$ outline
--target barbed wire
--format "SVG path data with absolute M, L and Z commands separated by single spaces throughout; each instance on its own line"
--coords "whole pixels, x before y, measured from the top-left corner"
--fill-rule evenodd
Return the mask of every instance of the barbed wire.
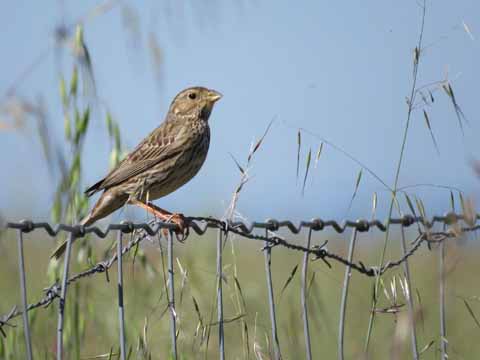
M 304 229 L 310 229 L 314 231 L 322 231 L 330 227 L 338 233 L 343 233 L 346 229 L 351 228 L 359 232 L 367 232 L 374 227 L 383 232 L 388 228 L 386 224 L 377 219 L 352 221 L 346 220 L 340 223 L 334 220 L 325 221 L 317 218 L 310 221 L 300 221 L 297 226 L 290 220 L 279 221 L 274 219 L 269 219 L 264 222 L 253 222 L 249 224 L 238 221 L 230 222 L 210 217 L 185 217 L 187 234 L 191 228 L 197 235 L 204 235 L 209 228 L 219 229 L 227 234 L 232 233 L 247 239 L 261 241 L 266 244 L 262 249 L 271 248 L 279 246 L 284 248 L 309 254 L 314 256 L 313 260 L 322 259 L 327 266 L 331 268 L 329 261 L 335 261 L 351 268 L 363 275 L 370 277 L 379 276 L 392 269 L 401 265 L 417 251 L 423 243 L 440 243 L 449 238 L 457 237 L 463 233 L 475 231 L 480 229 L 480 225 L 475 225 L 480 215 L 476 215 L 474 219 L 453 213 L 448 213 L 443 216 L 434 216 L 430 220 L 421 216 L 406 215 L 400 218 L 390 218 L 390 224 L 396 224 L 406 227 L 416 224 L 423 225 L 424 231 L 419 228 L 419 234 L 413 242 L 410 250 L 406 252 L 397 261 L 389 261 L 381 267 L 364 265 L 361 261 L 353 262 L 342 256 L 326 250 L 327 240 L 322 245 L 309 248 L 287 241 L 274 232 L 285 228 L 292 234 L 298 234 Z M 161 230 L 173 233 L 179 230 L 177 225 L 154 220 L 147 223 L 135 223 L 123 222 L 119 224 L 110 224 L 103 230 L 97 226 L 85 227 L 81 225 L 72 225 L 60 224 L 53 226 L 46 222 L 34 222 L 26 220 L 19 222 L 8 222 L 6 228 L 15 229 L 23 233 L 28 233 L 38 229 L 44 229 L 50 237 L 54 237 L 63 232 L 71 234 L 76 237 L 84 237 L 89 234 L 94 234 L 101 238 L 108 236 L 110 232 L 117 231 L 134 234 L 132 238 L 122 250 L 122 257 L 142 241 L 147 238 L 162 234 Z M 97 263 L 91 267 L 68 278 L 67 286 L 83 278 L 99 273 L 105 273 L 109 282 L 108 271 L 118 259 L 118 253 L 108 259 Z M 40 307 L 47 307 L 60 297 L 62 287 L 56 282 L 50 286 L 44 289 L 45 295 L 38 301 L 28 305 L 27 312 Z M 24 314 L 14 306 L 8 313 L 0 317 L 0 333 L 5 336 L 4 326 L 13 326 L 9 322 L 14 318 Z M 468 226 L 453 228 L 447 231 L 436 232 L 430 231 L 435 224 L 453 225 L 458 223 L 463 220 Z M 267 235 L 260 235 L 253 232 L 258 229 L 267 230 Z M 179 238 L 182 242 L 185 238 Z

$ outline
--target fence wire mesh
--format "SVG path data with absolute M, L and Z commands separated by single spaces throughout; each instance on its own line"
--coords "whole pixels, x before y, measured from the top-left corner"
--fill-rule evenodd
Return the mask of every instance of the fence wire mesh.
M 281 221 L 270 219 L 263 222 L 229 222 L 209 217 L 186 217 L 187 235 L 192 231 L 201 236 L 211 229 L 217 229 L 217 259 L 216 263 L 217 289 L 218 351 L 220 360 L 225 358 L 224 326 L 222 284 L 222 255 L 224 243 L 230 234 L 235 234 L 244 239 L 262 242 L 265 258 L 265 267 L 271 325 L 272 357 L 276 359 L 282 359 L 277 332 L 275 302 L 272 281 L 271 263 L 273 255 L 272 248 L 279 247 L 303 253 L 301 298 L 307 359 L 312 359 L 306 297 L 306 274 L 309 260 L 322 260 L 326 266 L 331 267 L 330 262 L 336 262 L 345 266 L 345 271 L 340 308 L 338 339 L 338 358 L 343 359 L 345 312 L 351 272 L 355 271 L 364 276 L 371 277 L 379 276 L 396 267 L 403 266 L 406 275 L 407 287 L 410 282 L 408 259 L 416 253 L 422 244 L 440 244 L 443 255 L 445 240 L 478 230 L 480 225 L 476 225 L 480 215 L 474 217 L 453 213 L 449 213 L 443 216 L 435 216 L 429 219 L 421 216 L 406 215 L 399 218 L 393 218 L 383 222 L 377 219 L 369 220 L 346 220 L 340 223 L 334 220 L 313 219 L 309 221 L 301 221 L 297 224 L 288 220 Z M 84 278 L 100 273 L 105 273 L 109 281 L 108 271 L 117 261 L 118 283 L 118 322 L 120 358 L 126 359 L 125 320 L 123 294 L 124 290 L 122 257 L 147 238 L 158 235 L 167 237 L 168 295 L 168 304 L 170 315 L 171 354 L 174 359 L 178 359 L 177 346 L 177 315 L 175 309 L 175 297 L 173 261 L 174 242 L 176 234 L 178 240 L 185 241 L 184 237 L 178 237 L 175 224 L 153 220 L 147 223 L 130 223 L 110 224 L 104 229 L 95 225 L 89 227 L 61 224 L 53 226 L 45 222 L 34 222 L 25 220 L 20 222 L 9 222 L 6 227 L 17 232 L 20 284 L 22 301 L 20 309 L 15 306 L 6 314 L 0 317 L 0 333 L 6 337 L 12 319 L 22 315 L 23 319 L 27 359 L 32 359 L 31 340 L 27 313 L 35 309 L 48 306 L 58 299 L 57 352 L 57 359 L 62 359 L 63 351 L 63 328 L 67 290 L 70 285 Z M 23 234 L 43 229 L 51 238 L 63 233 L 68 234 L 68 244 L 64 262 L 63 278 L 60 285 L 57 281 L 44 289 L 44 295 L 36 302 L 28 304 L 27 297 L 25 267 L 23 252 Z M 399 226 L 402 237 L 402 255 L 398 259 L 389 261 L 379 266 L 367 266 L 362 261 L 354 262 L 353 255 L 358 233 L 377 229 L 383 232 L 387 231 L 387 223 Z M 73 240 L 91 234 L 104 238 L 116 231 L 117 252 L 109 258 L 99 262 L 81 272 L 69 275 L 69 266 Z M 326 249 L 327 241 L 319 246 L 311 246 L 312 233 L 330 230 L 343 234 L 348 228 L 352 231 L 347 258 Z M 419 359 L 413 316 L 413 304 L 409 296 L 407 300 L 412 324 L 412 354 L 414 359 Z M 418 234 L 408 249 L 405 237 L 405 228 L 418 224 Z M 298 242 L 286 240 L 288 234 L 298 234 L 303 230 L 307 230 L 305 246 Z M 442 337 L 445 333 L 445 310 L 443 306 L 440 310 Z M 133 235 L 126 245 L 122 245 L 123 233 Z M 442 341 L 441 352 L 447 357 L 447 343 Z M 443 225 L 442 231 L 433 231 L 435 224 Z M 284 230 L 287 235 L 282 236 L 278 234 L 279 230 Z M 440 297 L 444 298 L 444 288 L 440 288 Z M 440 272 L 445 271 L 440 257 Z

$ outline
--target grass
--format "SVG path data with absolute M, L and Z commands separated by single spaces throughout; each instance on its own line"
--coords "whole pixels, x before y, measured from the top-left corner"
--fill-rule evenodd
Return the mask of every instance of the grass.
M 310 347 L 314 359 L 320 354 L 325 358 L 334 358 L 343 352 L 345 358 L 361 358 L 367 351 L 369 359 L 400 359 L 412 357 L 409 315 L 415 318 L 417 343 L 421 359 L 434 359 L 447 352 L 453 357 L 469 359 L 480 353 L 480 345 L 475 340 L 480 330 L 478 297 L 474 289 L 476 262 L 480 250 L 472 245 L 460 246 L 460 240 L 450 240 L 445 246 L 424 248 L 409 260 L 409 275 L 406 281 L 401 267 L 373 280 L 354 272 L 348 279 L 348 269 L 336 263 L 330 270 L 322 261 L 310 262 L 303 254 L 276 248 L 261 253 L 258 243 L 227 238 L 231 252 L 213 232 L 203 237 L 191 236 L 185 246 L 175 242 L 173 260 L 175 271 L 175 314 L 168 309 L 169 274 L 166 268 L 165 251 L 160 252 L 157 244 L 146 244 L 146 249 L 124 259 L 124 299 L 128 358 L 173 358 L 170 316 L 176 317 L 178 354 L 180 359 L 208 359 L 219 356 L 217 342 L 222 332 L 219 328 L 217 305 L 223 303 L 224 335 L 226 358 L 277 359 L 280 352 L 285 359 L 304 358 Z M 74 37 L 74 67 L 69 81 L 61 80 L 60 88 L 65 124 L 64 140 L 69 148 L 66 154 L 46 156 L 49 167 L 63 165 L 52 211 L 53 221 L 74 222 L 88 210 L 88 204 L 81 191 L 83 140 L 87 134 L 90 114 L 89 99 L 80 95 L 79 88 L 90 91 L 90 97 L 97 98 L 89 51 L 83 39 L 81 26 L 65 35 Z M 405 124 L 393 186 L 389 185 L 364 163 L 336 145 L 306 129 L 298 129 L 296 176 L 304 194 L 310 167 L 317 167 L 324 144 L 347 157 L 359 168 L 349 208 L 356 197 L 363 175 L 373 176 L 392 195 L 388 218 L 397 210 L 401 212 L 398 195 L 409 187 L 401 187 L 399 180 L 411 122 L 418 113 L 430 134 L 435 150 L 440 153 L 427 110 L 434 102 L 433 94 L 442 89 L 451 103 L 462 134 L 467 121 L 448 79 L 418 87 L 419 65 L 423 57 L 422 43 L 426 13 L 423 1 L 420 36 L 414 52 L 413 73 Z M 69 287 L 64 334 L 64 346 L 66 359 L 116 358 L 119 352 L 118 329 L 117 286 L 115 275 L 111 270 L 110 283 L 100 274 Z M 60 268 L 48 266 L 48 253 L 54 244 L 39 232 L 24 237 L 30 303 L 40 297 L 43 288 L 59 275 Z M 382 266 L 387 259 L 401 257 L 401 234 L 388 224 L 386 233 L 380 236 L 359 234 L 353 255 L 356 261 Z M 14 234 L 10 231 L 0 233 L 0 248 L 6 255 L 0 265 L 0 313 L 7 313 L 14 302 L 20 305 Z M 35 358 L 54 358 L 56 344 L 56 305 L 29 313 Z M 271 122 L 262 137 L 253 145 L 243 166 L 233 157 L 240 173 L 240 179 L 225 217 L 229 219 L 241 217 L 236 208 L 240 192 L 250 179 L 249 172 L 254 154 L 260 147 L 270 128 Z M 0 339 L 0 359 L 17 359 L 25 354 L 21 321 L 17 319 L 15 328 L 6 328 L 8 337 Z M 105 106 L 105 119 L 111 146 L 112 166 L 120 160 L 123 150 L 119 127 Z M 322 244 L 329 237 L 329 250 L 346 256 L 348 244 L 335 234 L 314 234 L 311 245 Z M 72 262 L 71 274 L 87 267 L 85 259 L 93 249 L 85 244 L 93 241 L 92 237 L 75 248 L 74 253 L 84 252 L 83 259 Z M 312 165 L 312 146 L 308 149 L 304 166 L 300 165 L 304 133 L 320 142 Z M 460 191 L 459 198 L 463 213 L 472 215 L 474 210 L 469 200 L 464 200 Z M 410 192 L 419 214 L 425 216 L 423 201 Z M 338 348 L 338 328 L 341 316 L 345 325 L 342 329 L 344 348 Z M 272 339 L 272 318 L 276 321 L 279 350 Z M 308 317 L 309 346 L 305 345 L 304 317 Z M 420 184 L 415 186 L 443 187 L 451 192 L 453 209 L 453 188 L 432 184 Z M 409 211 L 416 212 L 412 200 L 404 192 Z M 52 144 L 42 141 L 46 155 L 52 152 Z M 303 245 L 307 233 L 295 237 Z M 269 307 L 274 301 L 276 309 L 273 318 Z M 265 266 L 271 251 L 272 267 Z M 410 288 L 411 299 L 406 299 L 405 288 Z M 417 236 L 410 231 L 406 241 L 412 240 Z M 373 214 L 378 204 L 374 193 Z M 44 141 L 48 131 L 39 132 Z M 446 332 L 448 343 L 440 341 Z
M 176 309 L 178 324 L 178 350 L 180 357 L 185 359 L 218 357 L 216 316 L 210 316 L 216 312 L 216 252 L 215 239 L 216 235 L 213 231 L 206 238 L 193 236 L 183 245 L 175 242 Z M 263 255 L 257 242 L 239 241 L 237 245 L 236 260 L 237 274 L 246 308 L 239 315 L 235 297 L 235 281 L 233 277 L 233 258 L 231 252 L 223 251 L 224 326 L 226 358 L 247 358 L 242 342 L 243 322 L 247 325 L 249 337 L 249 358 L 255 358 L 254 351 L 259 349 L 269 359 L 272 344 L 267 341 L 271 332 Z M 143 339 L 144 346 L 156 359 L 169 357 L 171 346 L 169 319 L 158 246 L 146 243 L 145 247 L 148 261 L 153 267 L 143 267 L 129 257 L 125 259 L 124 277 L 125 311 L 127 347 L 133 347 L 133 355 L 137 352 L 139 339 Z M 68 294 L 65 340 L 66 358 L 88 358 L 118 350 L 117 288 L 115 275 L 112 270 L 109 283 L 102 274 L 82 280 L 84 296 L 76 297 L 75 286 Z M 446 292 L 449 350 L 452 356 L 468 359 L 480 352 L 480 346 L 473 335 L 480 331 L 471 314 L 480 311 L 475 291 L 477 260 L 480 250 L 470 246 L 459 246 L 453 239 L 447 246 L 446 269 Z M 342 282 L 345 268 L 336 264 L 330 270 L 320 261 L 309 263 L 307 301 L 309 313 L 312 354 L 322 354 L 327 358 L 335 358 L 337 354 L 337 326 L 339 319 Z M 279 341 L 284 359 L 303 358 L 305 354 L 301 299 L 301 278 L 297 273 L 280 297 L 281 291 L 295 266 L 302 263 L 303 254 L 273 248 L 272 253 L 272 273 Z M 420 358 L 434 360 L 439 345 L 438 328 L 438 249 L 429 251 L 425 248 L 410 260 L 414 291 L 420 294 L 421 304 L 414 298 L 417 315 L 417 331 L 420 350 L 432 341 L 436 341 Z M 362 355 L 364 329 L 369 317 L 371 280 L 354 272 L 350 282 L 345 332 L 345 359 Z M 47 284 L 44 275 L 51 243 L 45 236 L 36 234 L 26 236 L 27 281 L 30 303 L 37 298 Z M 398 321 L 408 308 L 403 306 L 398 314 L 376 312 L 376 330 L 371 339 L 370 359 L 390 358 L 393 344 L 398 338 Z M 31 326 L 34 352 L 38 357 L 52 358 L 55 345 L 56 304 L 48 309 L 36 309 Z M 1 314 L 8 312 L 13 303 L 19 304 L 19 290 L 17 284 L 17 267 L 15 256 L 10 257 L 0 264 L 1 286 L 3 295 L 0 307 Z M 24 350 L 21 321 L 19 317 L 15 322 L 19 327 L 7 329 L 8 338 L 2 338 L 0 354 L 6 359 L 16 359 Z M 373 263 L 380 244 L 365 244 L 365 235 L 359 235 L 355 259 Z M 12 232 L 8 232 L 2 239 L 3 252 L 15 254 L 15 244 Z M 400 338 L 401 359 L 410 357 L 410 337 Z M 210 338 L 202 340 L 202 331 L 198 329 L 200 315 L 206 328 L 211 323 Z M 347 242 L 338 240 L 333 251 L 346 254 Z M 377 307 L 386 308 L 391 304 L 381 290 Z M 394 275 L 402 275 L 400 270 L 383 275 L 382 281 L 388 285 Z M 323 242 L 321 236 L 314 233 L 312 240 L 315 245 Z M 187 274 L 186 281 L 182 281 L 179 263 Z M 392 243 L 399 245 L 399 237 L 392 237 Z M 15 339 L 15 350 L 8 343 Z M 198 313 L 195 309 L 193 297 L 198 305 Z M 72 270 L 79 271 L 79 265 L 74 265 Z M 405 303 L 400 293 L 398 302 Z M 305 241 L 303 233 L 297 240 Z M 144 333 L 145 322 L 148 326 Z

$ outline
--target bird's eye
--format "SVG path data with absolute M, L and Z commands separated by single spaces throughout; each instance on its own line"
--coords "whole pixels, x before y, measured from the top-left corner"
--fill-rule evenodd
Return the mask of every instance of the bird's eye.
M 189 93 L 188 97 L 193 100 L 196 99 L 196 93 L 192 93 L 194 92 L 190 93 Z

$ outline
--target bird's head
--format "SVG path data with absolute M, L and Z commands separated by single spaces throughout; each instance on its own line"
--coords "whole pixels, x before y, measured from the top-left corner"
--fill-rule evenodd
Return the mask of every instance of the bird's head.
M 202 87 L 191 87 L 180 92 L 174 99 L 170 107 L 170 113 L 178 116 L 199 117 L 207 122 L 215 102 L 219 100 L 222 96 L 219 92 Z

